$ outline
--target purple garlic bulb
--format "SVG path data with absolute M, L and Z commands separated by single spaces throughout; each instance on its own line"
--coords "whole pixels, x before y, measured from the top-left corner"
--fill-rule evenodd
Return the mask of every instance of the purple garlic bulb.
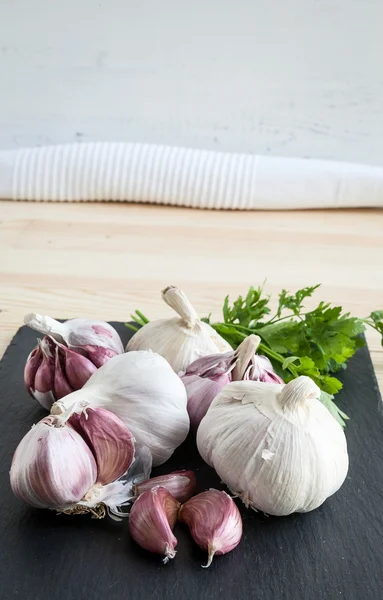
M 103 321 L 96 321 L 85 319 L 74 319 L 68 320 L 63 323 L 57 321 L 53 318 L 35 313 L 30 313 L 24 317 L 25 324 L 35 330 L 45 335 L 49 335 L 59 342 L 64 344 L 71 349 L 81 353 L 90 358 L 95 365 L 97 361 L 101 362 L 96 366 L 101 366 L 111 357 L 124 352 L 122 342 L 116 330 L 109 324 Z M 92 358 L 94 352 L 97 356 Z
M 49 410 L 54 402 L 68 394 L 83 387 L 93 373 L 97 370 L 98 366 L 89 358 L 61 344 L 49 336 L 45 336 L 31 353 L 27 360 L 24 371 L 24 379 L 27 390 L 45 409 Z
M 191 429 L 196 431 L 202 419 L 205 415 L 215 397 L 219 394 L 223 387 L 232 381 L 248 380 L 277 383 L 285 383 L 274 371 L 272 365 L 267 357 L 256 354 L 260 339 L 257 335 L 249 335 L 240 345 L 236 351 L 206 356 L 202 357 L 191 363 L 181 378 L 186 388 L 188 399 L 187 407 L 191 424 Z

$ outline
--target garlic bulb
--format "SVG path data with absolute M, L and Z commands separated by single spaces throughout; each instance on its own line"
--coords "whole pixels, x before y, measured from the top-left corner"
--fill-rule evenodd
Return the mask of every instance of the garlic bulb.
M 171 285 L 162 292 L 162 299 L 180 316 L 169 319 L 161 319 L 150 322 L 136 332 L 127 345 L 126 350 L 151 350 L 163 356 L 170 364 L 176 372 L 185 371 L 188 366 L 199 357 L 211 354 L 225 352 L 232 350 L 231 346 L 208 324 L 201 321 L 192 305 L 182 291 Z
M 189 365 L 185 373 L 181 377 L 187 391 L 188 401 L 188 411 L 192 429 L 196 430 L 212 402 L 224 386 L 232 381 L 249 380 L 268 382 L 283 383 L 282 379 L 275 373 L 269 360 L 264 356 L 255 354 L 261 339 L 257 336 L 251 334 L 239 345 L 236 351 L 210 355 L 198 359 Z
M 147 446 L 151 452 L 154 466 L 161 464 L 167 460 L 186 437 L 189 429 L 186 391 L 182 382 L 164 358 L 155 353 L 146 351 L 132 352 L 113 357 L 95 372 L 82 389 L 66 396 L 52 405 L 52 414 L 60 414 L 68 411 L 81 413 L 86 407 L 100 407 L 108 409 L 122 420 L 133 434 L 138 447 Z
M 61 509 L 79 502 L 97 480 L 97 469 L 95 460 L 91 451 L 80 435 L 70 427 L 61 425 L 55 417 L 49 415 L 32 427 L 18 445 L 13 458 L 10 473 L 11 486 L 14 493 L 23 501 L 33 507 Z
M 348 472 L 348 456 L 345 436 L 341 427 L 319 400 L 320 390 L 310 378 L 302 376 L 285 385 L 247 381 L 233 382 L 226 386 L 214 400 L 198 429 L 197 444 L 201 456 L 211 466 L 234 493 L 241 497 L 245 504 L 273 515 L 287 515 L 294 512 L 307 512 L 318 507 L 341 487 Z
M 71 418 L 72 423 L 66 423 L 67 414 L 62 417 L 48 416 L 32 427 L 19 444 L 14 455 L 10 472 L 11 487 L 16 495 L 25 502 L 33 507 L 55 509 L 69 514 L 91 512 L 94 516 L 103 517 L 107 508 L 109 514 L 124 516 L 119 508 L 131 500 L 131 488 L 126 480 L 118 480 L 119 477 L 127 472 L 134 459 L 134 441 L 129 430 L 117 417 L 108 411 L 98 408 L 89 410 L 80 416 L 76 415 Z M 140 480 L 140 471 L 135 468 L 136 474 Z M 145 463 L 141 461 L 140 469 Z
M 58 341 L 65 344 L 70 348 L 82 352 L 86 355 L 99 367 L 112 356 L 123 353 L 123 346 L 120 338 L 117 332 L 112 326 L 105 322 L 78 318 L 65 321 L 61 323 L 50 317 L 34 313 L 30 313 L 24 317 L 25 324 L 35 330 L 46 335 L 49 335 Z M 102 348 L 108 351 L 100 354 L 99 349 Z

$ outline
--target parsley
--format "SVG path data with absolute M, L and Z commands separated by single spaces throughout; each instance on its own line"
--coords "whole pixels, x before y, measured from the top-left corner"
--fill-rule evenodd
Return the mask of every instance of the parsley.
M 374 311 L 364 319 L 353 317 L 348 313 L 343 313 L 341 307 L 322 302 L 313 310 L 305 312 L 304 301 L 313 295 L 320 285 L 299 289 L 294 295 L 283 289 L 278 298 L 278 307 L 276 313 L 270 318 L 269 296 L 264 295 L 262 287 L 250 287 L 246 297 L 239 296 L 231 305 L 229 295 L 223 300 L 223 322 L 211 322 L 211 316 L 201 319 L 208 323 L 235 349 L 248 335 L 255 334 L 262 339 L 257 351 L 269 358 L 276 372 L 287 382 L 301 375 L 310 376 L 321 389 L 320 400 L 343 427 L 348 417 L 337 406 L 334 401 L 334 395 L 342 388 L 342 384 L 335 374 L 346 368 L 348 361 L 358 349 L 366 344 L 362 336 L 367 326 L 371 326 L 382 335 L 383 346 L 383 310 Z M 132 317 L 138 326 L 144 326 L 149 321 L 139 310 Z M 133 331 L 138 329 L 134 326 L 127 324 Z

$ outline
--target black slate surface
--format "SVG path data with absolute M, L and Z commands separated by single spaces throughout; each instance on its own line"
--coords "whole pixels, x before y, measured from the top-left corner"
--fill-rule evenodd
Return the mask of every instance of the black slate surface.
M 346 430 L 349 447 L 350 471 L 344 486 L 320 508 L 311 513 L 280 518 L 270 517 L 241 508 L 244 524 L 244 536 L 238 548 L 225 556 L 216 557 L 208 570 L 199 566 L 207 561 L 205 554 L 194 545 L 186 528 L 177 524 L 178 551 L 175 559 L 163 566 L 160 556 L 150 554 L 136 546 L 129 536 L 126 522 L 117 523 L 108 519 L 98 521 L 86 516 L 57 515 L 53 512 L 28 508 L 13 496 L 9 483 L 9 469 L 13 453 L 20 439 L 34 423 L 47 413 L 23 389 L 23 370 L 26 358 L 35 343 L 36 333 L 23 326 L 17 333 L 0 364 L 0 489 L 1 511 L 0 558 L 0 599 L 37 600 L 94 600 L 207 599 L 306 600 L 383 600 L 383 424 L 381 400 L 367 347 L 358 352 L 343 375 L 344 389 L 338 397 L 340 405 L 351 417 Z M 154 475 L 181 468 L 196 469 L 200 492 L 209 487 L 223 487 L 214 473 L 200 458 L 190 437 L 167 464 L 155 470 Z M 113 323 L 126 342 L 131 333 L 121 324 Z

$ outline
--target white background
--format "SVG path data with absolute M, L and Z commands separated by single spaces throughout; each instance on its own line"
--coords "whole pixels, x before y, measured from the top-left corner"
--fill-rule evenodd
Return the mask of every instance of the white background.
M 116 0 L 0 0 L 0 149 L 64 142 L 100 140 L 138 141 L 277 155 L 337 159 L 383 165 L 383 0 Z

